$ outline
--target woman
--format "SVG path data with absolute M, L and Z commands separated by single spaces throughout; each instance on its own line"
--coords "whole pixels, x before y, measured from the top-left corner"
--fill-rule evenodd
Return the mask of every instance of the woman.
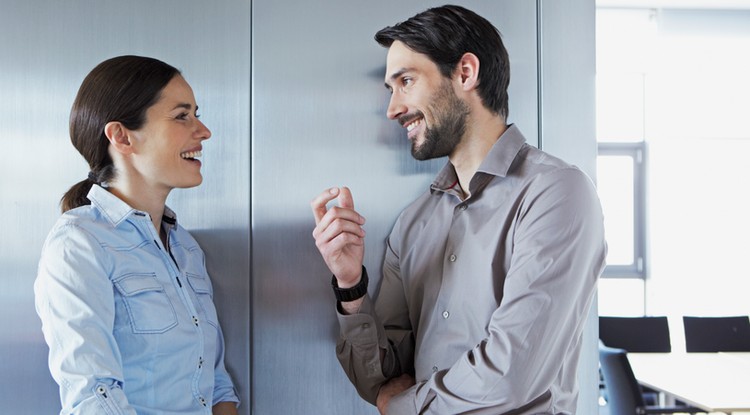
M 70 114 L 70 133 L 73 145 L 83 155 L 91 169 L 87 179 L 73 186 L 61 199 L 63 214 L 46 239 L 35 284 L 36 306 L 50 350 L 49 361 L 50 371 L 60 387 L 63 414 L 236 414 L 237 396 L 223 362 L 224 344 L 212 297 L 212 289 L 201 248 L 177 221 L 174 212 L 164 205 L 171 189 L 195 187 L 202 182 L 200 161 L 202 142 L 212 134 L 199 119 L 193 92 L 178 70 L 156 59 L 123 55 L 100 63 L 83 81 Z

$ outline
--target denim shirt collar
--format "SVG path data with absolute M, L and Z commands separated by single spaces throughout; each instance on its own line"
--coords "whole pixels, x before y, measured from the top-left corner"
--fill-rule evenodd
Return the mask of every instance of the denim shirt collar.
M 91 202 L 112 225 L 116 227 L 126 219 L 133 215 L 150 219 L 150 215 L 146 212 L 140 211 L 133 208 L 113 194 L 95 183 L 87 195 L 87 197 Z M 176 215 L 169 207 L 165 206 L 163 216 L 163 220 L 171 225 L 176 225 Z

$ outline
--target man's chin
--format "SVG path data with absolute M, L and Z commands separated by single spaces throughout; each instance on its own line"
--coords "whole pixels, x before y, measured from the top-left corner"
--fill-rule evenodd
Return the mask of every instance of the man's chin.
M 428 145 L 429 142 L 425 142 L 421 144 L 423 145 L 417 147 L 416 145 L 412 144 L 411 153 L 413 158 L 420 161 L 424 161 L 439 158 L 450 155 L 450 151 L 441 151 L 433 146 Z
M 412 157 L 417 160 L 422 161 L 431 159 L 429 152 L 424 149 L 424 145 L 417 147 L 417 146 L 413 144 L 411 150 Z

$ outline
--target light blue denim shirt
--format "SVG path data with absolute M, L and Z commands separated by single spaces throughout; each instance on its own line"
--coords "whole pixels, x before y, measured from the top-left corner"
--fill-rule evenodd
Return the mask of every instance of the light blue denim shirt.
M 44 246 L 35 283 L 36 309 L 41 319 L 44 336 L 50 348 L 49 365 L 53 377 L 60 386 L 62 414 L 211 414 L 214 403 L 228 401 L 239 402 L 232 383 L 224 365 L 224 344 L 213 301 L 212 285 L 206 270 L 204 253 L 188 232 L 177 224 L 172 210 L 165 208 L 164 224 L 167 228 L 169 251 L 165 249 L 147 213 L 132 208 L 102 187 L 95 185 L 87 195 L 92 204 L 74 209 L 63 214 L 49 234 Z

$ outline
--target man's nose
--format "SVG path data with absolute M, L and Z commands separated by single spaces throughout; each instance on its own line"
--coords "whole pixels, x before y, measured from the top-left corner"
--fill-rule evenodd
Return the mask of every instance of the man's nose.
M 408 112 L 407 108 L 402 99 L 398 93 L 398 91 L 394 91 L 390 98 L 389 105 L 387 109 L 387 117 L 392 120 L 396 119 L 400 116 Z

